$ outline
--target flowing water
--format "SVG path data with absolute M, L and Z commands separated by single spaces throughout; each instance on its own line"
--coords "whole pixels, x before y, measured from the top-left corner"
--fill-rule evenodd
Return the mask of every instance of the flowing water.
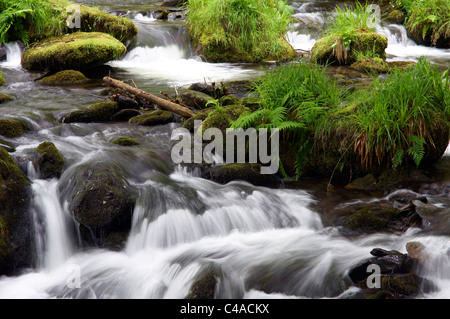
M 217 298 L 357 298 L 361 290 L 353 285 L 346 273 L 353 265 L 370 256 L 371 248 L 378 247 L 405 252 L 405 243 L 418 240 L 428 247 L 430 257 L 420 270 L 420 275 L 432 281 L 438 287 L 432 292 L 424 292 L 419 298 L 450 298 L 450 234 L 424 231 L 412 228 L 401 234 L 380 233 L 350 238 L 341 235 L 338 228 L 329 224 L 330 206 L 344 206 L 363 201 L 380 202 L 390 195 L 345 195 L 330 199 L 313 187 L 269 189 L 238 181 L 222 185 L 197 177 L 195 173 L 174 165 L 170 161 L 171 133 L 179 124 L 150 127 L 131 126 L 125 123 L 60 124 L 59 119 L 70 111 L 88 106 L 103 99 L 98 93 L 104 88 L 100 77 L 78 87 L 48 87 L 32 81 L 40 75 L 22 69 L 20 65 L 20 46 L 11 42 L 7 47 L 7 59 L 0 66 L 8 85 L 1 90 L 17 99 L 0 108 L 1 117 L 25 118 L 35 131 L 7 141 L 17 146 L 12 155 L 31 179 L 33 196 L 30 211 L 34 224 L 37 265 L 17 277 L 0 277 L 0 298 L 185 298 L 194 280 L 211 266 L 220 268 L 221 278 L 216 287 Z M 138 87 L 153 93 L 168 92 L 195 82 L 253 79 L 269 67 L 246 64 L 208 64 L 192 53 L 183 23 L 178 21 L 162 22 L 145 13 L 148 1 L 139 0 L 83 2 L 110 10 L 125 10 L 139 28 L 139 34 L 124 58 L 107 64 L 112 77 L 125 80 L 133 79 Z M 132 229 L 123 248 L 118 251 L 80 248 L 80 233 L 68 209 L 72 193 L 82 185 L 85 172 L 99 166 L 117 168 L 130 184 L 138 190 L 137 203 L 133 213 Z M 301 52 L 310 50 L 329 19 L 335 3 L 319 1 L 297 1 L 291 3 L 298 21 L 288 36 L 292 45 Z M 405 29 L 398 25 L 381 25 L 378 30 L 389 38 L 388 60 L 416 60 L 423 55 L 442 67 L 450 68 L 450 51 L 419 46 L 407 38 Z M 43 180 L 31 162 L 31 151 L 44 141 L 52 141 L 65 157 L 65 171 L 59 179 Z M 450 183 L 450 147 L 439 165 L 440 179 L 414 190 L 420 193 L 426 188 Z M 140 141 L 142 145 L 125 149 L 109 142 L 120 136 L 129 136 Z M 71 285 L 74 274 L 79 274 L 78 286 Z

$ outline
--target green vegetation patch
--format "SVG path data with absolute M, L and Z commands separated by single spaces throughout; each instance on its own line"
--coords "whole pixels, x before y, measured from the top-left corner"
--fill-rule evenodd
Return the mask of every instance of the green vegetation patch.
M 187 17 L 189 35 L 197 53 L 203 54 L 208 61 L 213 62 L 258 62 L 270 60 L 282 61 L 291 59 L 296 56 L 296 52 L 286 40 L 285 36 L 292 21 L 292 10 L 284 0 L 213 0 L 209 1 L 199 0 L 190 0 L 187 6 L 189 10 Z
M 84 76 L 81 72 L 73 70 L 63 70 L 65 71 L 56 72 L 58 73 L 43 78 L 38 81 L 39 82 L 45 84 L 52 85 L 69 84 L 73 84 L 82 82 L 88 80 L 88 78 Z
M 137 141 L 131 138 L 125 137 L 121 137 L 112 141 L 112 143 L 122 146 L 131 146 L 138 145 L 141 144 Z

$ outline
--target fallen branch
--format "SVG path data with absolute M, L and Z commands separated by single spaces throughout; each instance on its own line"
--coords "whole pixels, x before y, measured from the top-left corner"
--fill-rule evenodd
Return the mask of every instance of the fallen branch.
M 120 81 L 107 76 L 102 79 L 108 84 L 125 90 L 128 92 L 133 94 L 142 99 L 147 100 L 163 108 L 179 115 L 186 118 L 190 118 L 194 116 L 194 114 L 191 110 L 187 108 L 161 98 L 147 92 L 131 86 Z

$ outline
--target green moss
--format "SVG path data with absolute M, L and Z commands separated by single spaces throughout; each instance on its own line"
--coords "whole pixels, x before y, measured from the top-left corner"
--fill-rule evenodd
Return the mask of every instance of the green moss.
M 65 84 L 70 84 L 79 83 L 88 80 L 81 72 L 73 70 L 64 70 L 50 76 L 45 77 L 37 81 L 44 84 L 56 85 Z
M 184 122 L 182 127 L 187 129 L 192 132 L 194 131 L 194 122 L 197 121 L 203 121 L 208 117 L 209 113 L 213 112 L 214 110 L 214 108 L 205 108 L 207 109 L 203 109 L 196 112 L 194 116 L 188 119 Z
M 113 101 L 106 101 L 104 102 L 99 102 L 93 105 L 87 109 L 74 111 L 65 116 L 62 120 L 63 123 L 80 123 L 103 122 L 110 121 L 113 116 L 118 110 L 118 104 Z
M 241 104 L 241 100 L 239 98 L 232 95 L 226 95 L 222 97 L 219 100 L 220 105 L 223 106 L 235 105 L 239 105 Z
M 327 36 L 320 39 L 315 43 L 311 51 L 311 60 L 321 64 L 325 64 L 327 63 L 334 64 L 349 65 L 357 61 L 359 55 L 363 55 L 373 57 L 378 57 L 385 61 L 386 57 L 385 49 L 387 48 L 387 38 L 383 35 L 371 32 L 356 32 L 354 35 L 348 48 L 345 48 L 340 37 L 336 36 Z
M 11 138 L 17 137 L 24 134 L 27 129 L 28 131 L 28 127 L 27 125 L 24 121 L 15 119 L 0 119 L 0 135 Z
M 148 126 L 150 126 L 166 124 L 173 121 L 174 117 L 173 113 L 172 113 L 168 111 L 158 110 L 159 111 L 154 111 L 137 116 L 134 117 L 129 120 L 129 123 L 134 124 Z
M 237 119 L 243 114 L 252 111 L 248 108 L 240 105 L 228 105 L 230 106 L 221 107 L 216 109 L 212 112 L 209 113 L 207 117 L 204 121 L 202 125 L 202 133 L 209 128 L 219 128 L 224 134 L 226 131 L 226 129 L 230 127 L 231 123 Z
M 0 94 L 0 104 L 2 104 L 6 102 L 14 100 L 14 98 L 6 94 Z
M 4 79 L 2 74 L 0 74 L 0 86 L 4 85 L 5 83 L 6 85 L 6 81 Z
M 50 40 L 48 42 L 36 45 L 25 51 L 22 55 L 22 64 L 23 68 L 31 70 L 69 70 L 67 69 L 79 70 L 88 69 L 122 57 L 126 52 L 126 47 L 119 41 L 112 36 L 105 33 L 92 32 L 92 33 L 78 32 Z
M 193 90 L 187 90 L 181 94 L 181 97 L 183 104 L 189 107 L 196 109 L 202 109 L 206 107 L 207 103 L 214 100 L 214 98 L 209 95 L 202 92 L 197 91 Z
M 137 141 L 131 138 L 123 137 L 119 138 L 118 138 L 112 141 L 112 143 L 117 144 L 121 146 L 132 146 L 141 144 Z
M 380 207 L 374 206 L 375 207 L 364 208 L 351 215 L 345 224 L 346 227 L 350 229 L 373 230 L 380 230 L 385 229 L 388 225 L 389 220 L 393 218 L 398 215 L 398 210 L 393 208 L 384 207 Z
M 259 99 L 255 97 L 245 97 L 241 99 L 241 105 L 248 108 L 252 111 L 256 111 L 257 110 L 261 107 L 261 103 Z
M 0 263 L 7 256 L 8 256 L 11 250 L 11 245 L 9 236 L 9 232 L 6 224 L 1 215 L 0 218 Z
M 388 292 L 395 297 L 413 296 L 419 293 L 422 280 L 420 277 L 412 273 L 407 273 L 409 274 L 404 274 L 396 276 L 382 276 L 382 289 Z
M 366 58 L 357 60 L 356 62 L 351 65 L 352 68 L 365 72 L 372 74 L 373 73 L 385 73 L 389 71 L 390 69 L 388 64 L 383 59 L 374 57 L 375 58 Z
M 56 147 L 52 142 L 43 142 L 36 149 L 38 153 L 40 153 L 38 160 L 38 164 L 39 168 L 42 178 L 46 179 L 50 178 L 59 177 L 63 169 L 64 163 L 64 158 Z

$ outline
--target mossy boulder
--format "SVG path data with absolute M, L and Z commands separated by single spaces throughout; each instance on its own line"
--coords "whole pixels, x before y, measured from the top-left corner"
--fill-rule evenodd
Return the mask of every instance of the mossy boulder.
M 240 105 L 242 100 L 237 97 L 232 95 L 224 95 L 226 96 L 222 96 L 219 100 L 220 105 L 223 106 L 236 105 Z
M 33 259 L 32 248 L 31 219 L 27 211 L 30 199 L 30 182 L 19 168 L 13 159 L 5 149 L 0 148 L 0 249 L 0 274 L 12 274 L 18 271 L 22 268 L 31 266 Z
M 375 57 L 373 58 L 366 58 L 357 60 L 356 62 L 351 65 L 351 67 L 357 70 L 371 74 L 383 73 L 387 73 L 390 69 L 389 64 L 382 59 L 380 58 Z
M 231 105 L 223 107 L 217 108 L 210 112 L 202 124 L 202 133 L 209 128 L 217 128 L 221 130 L 225 134 L 227 129 L 233 121 L 237 120 L 243 114 L 251 111 L 250 109 L 241 105 Z
M 131 138 L 125 137 L 121 137 L 112 141 L 113 144 L 116 144 L 122 146 L 133 146 L 141 144 L 137 141 Z
M 388 207 L 376 206 L 373 206 L 361 209 L 351 215 L 345 223 L 345 227 L 353 230 L 374 231 L 384 230 L 388 228 L 390 221 L 394 218 L 398 216 L 399 212 L 397 209 Z
M 77 32 L 57 38 L 50 39 L 46 42 L 34 45 L 25 51 L 22 55 L 22 67 L 31 70 L 47 70 L 51 71 L 68 70 L 86 70 L 103 64 L 109 61 L 121 58 L 127 51 L 126 47 L 118 40 L 109 34 L 96 32 L 87 33 L 83 32 Z
M 187 129 L 191 132 L 194 132 L 194 122 L 197 121 L 203 121 L 207 118 L 210 113 L 214 111 L 214 108 L 210 107 L 212 108 L 207 108 L 200 110 L 197 111 L 194 116 L 188 119 L 183 123 L 182 127 Z
M 156 111 L 149 112 L 138 116 L 134 117 L 129 120 L 129 123 L 138 125 L 149 126 L 161 125 L 169 123 L 174 121 L 174 114 L 168 111 L 158 110 Z
M 78 110 L 72 112 L 63 117 L 62 120 L 63 123 L 82 123 L 101 122 L 105 122 L 110 121 L 113 117 L 119 110 L 118 104 L 113 101 L 105 101 L 103 102 L 99 102 L 86 109 Z
M 48 76 L 47 76 L 37 81 L 37 82 L 49 85 L 76 84 L 78 84 L 88 80 L 88 78 L 84 76 L 84 74 L 78 71 L 74 70 L 63 70 L 65 71 L 56 72 L 58 73 Z
M 39 155 L 37 161 L 37 165 L 39 169 L 42 178 L 46 179 L 58 177 L 60 176 L 64 166 L 64 158 L 56 147 L 53 142 L 43 142 L 38 146 L 36 150 Z
M 245 97 L 241 99 L 241 105 L 248 108 L 253 112 L 257 110 L 261 107 L 261 102 L 259 98 L 253 97 Z
M 17 137 L 23 135 L 29 128 L 25 121 L 16 119 L 0 119 L 0 135 L 11 138 Z
M 14 98 L 6 94 L 0 94 L 0 104 L 6 103 L 6 102 L 14 100 Z
M 187 106 L 196 109 L 203 109 L 206 107 L 207 103 L 214 100 L 214 98 L 208 94 L 193 90 L 187 90 L 181 94 L 182 103 Z
M 394 299 L 398 299 L 411 298 L 417 295 L 420 291 L 423 279 L 417 275 L 413 273 L 407 273 L 409 274 L 392 275 L 382 276 L 381 285 L 381 289 L 387 293 L 389 298 Z
M 16 149 L 15 148 L 13 144 L 9 142 L 2 139 L 0 139 L 0 147 L 4 149 L 9 152 L 15 152 Z
M 79 224 L 83 239 L 86 244 L 102 246 L 107 236 L 113 232 L 129 232 L 131 228 L 131 224 L 132 214 L 136 200 L 136 192 L 123 177 L 120 172 L 115 171 L 111 169 L 98 169 L 89 170 L 85 172 L 83 178 L 83 186 L 75 194 L 70 206 L 71 213 Z
M 320 39 L 315 43 L 311 51 L 311 60 L 321 64 L 328 64 L 350 65 L 354 63 L 358 60 L 358 53 L 368 56 L 378 57 L 385 61 L 386 57 L 386 53 L 385 50 L 388 44 L 388 39 L 383 35 L 371 32 L 363 31 L 355 33 L 350 45 L 346 48 L 339 36 L 327 36 Z

